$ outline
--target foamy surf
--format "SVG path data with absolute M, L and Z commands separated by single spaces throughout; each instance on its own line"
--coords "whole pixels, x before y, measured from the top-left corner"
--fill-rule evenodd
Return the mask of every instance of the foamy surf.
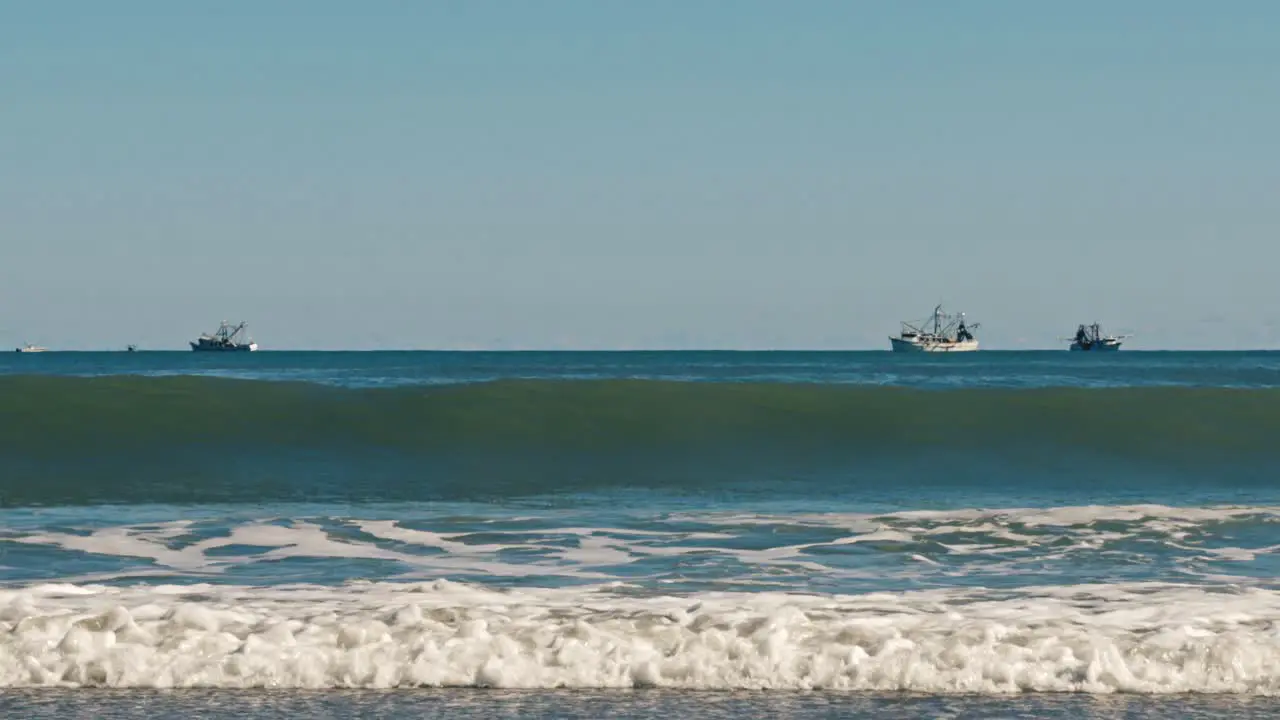
M 1275 529 L 1280 510 L 1273 506 L 1096 505 L 1047 508 L 972 508 L 884 513 L 794 513 L 682 512 L 669 515 L 622 511 L 607 518 L 569 511 L 502 517 L 451 516 L 431 508 L 400 508 L 392 514 L 373 508 L 337 508 L 314 516 L 229 518 L 211 509 L 179 520 L 114 524 L 96 514 L 0 514 L 0 552 L 22 559 L 23 569 L 9 569 L 7 581 L 27 584 L 55 577 L 64 582 L 122 582 L 160 574 L 197 583 L 215 577 L 226 584 L 338 583 L 355 578 L 410 582 L 444 577 L 487 586 L 550 586 L 621 581 L 657 592 L 758 589 L 844 593 L 915 590 L 927 587 L 1097 583 L 1144 581 L 1273 586 L 1280 564 Z
M 946 590 L 856 595 L 753 593 L 634 597 L 626 586 L 502 591 L 440 581 L 423 584 L 378 583 L 280 588 L 197 586 L 130 587 L 46 585 L 0 591 L 0 687 L 230 688 L 390 688 L 423 687 L 563 688 L 802 689 L 1003 694 L 1030 692 L 1225 693 L 1267 695 L 1280 693 L 1280 593 L 1262 588 L 1231 590 L 1153 584 L 1066 586 L 1009 592 Z

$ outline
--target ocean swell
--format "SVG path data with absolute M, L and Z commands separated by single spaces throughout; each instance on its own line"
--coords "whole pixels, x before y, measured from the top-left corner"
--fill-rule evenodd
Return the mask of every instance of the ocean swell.
M 1173 387 L 924 390 L 901 387 L 768 383 L 701 383 L 648 380 L 507 380 L 454 386 L 375 388 L 341 388 L 289 381 L 258 381 L 203 377 L 104 377 L 0 376 L 0 428 L 5 446 L 63 446 L 69 440 L 99 446 L 143 447 L 166 442 L 252 441 L 275 444 L 318 445 L 329 442 L 424 449 L 462 445 L 624 447 L 765 438 L 788 442 L 850 442 L 869 447 L 888 442 L 895 445 L 960 444 L 993 439 L 1042 438 L 1092 447 L 1176 450 L 1175 441 L 1247 450 L 1262 449 L 1280 426 L 1280 389 L 1181 388 Z
M 1072 481 L 1111 482 L 1107 467 L 1123 469 L 1127 476 L 1209 472 L 1237 483 L 1268 476 L 1280 453 L 1280 390 L 1179 388 L 917 390 L 908 388 L 760 383 L 697 383 L 630 380 L 573 381 L 515 380 L 455 386 L 351 389 L 301 383 L 192 377 L 0 377 L 0 505 L 112 502 L 193 502 L 312 498 L 403 500 L 503 497 L 618 487 L 720 487 L 819 476 L 856 485 L 884 484 L 885 480 L 946 475 L 955 482 L 987 482 L 999 472 L 1057 474 Z

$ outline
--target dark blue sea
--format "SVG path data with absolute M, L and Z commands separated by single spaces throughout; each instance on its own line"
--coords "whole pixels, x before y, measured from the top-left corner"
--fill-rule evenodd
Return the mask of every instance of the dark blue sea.
M 775 352 L 482 353 L 478 352 L 41 353 L 0 355 L 0 713 L 7 717 L 642 717 L 676 713 L 697 717 L 1249 717 L 1280 713 L 1280 386 L 1280 353 L 982 352 L 959 355 Z

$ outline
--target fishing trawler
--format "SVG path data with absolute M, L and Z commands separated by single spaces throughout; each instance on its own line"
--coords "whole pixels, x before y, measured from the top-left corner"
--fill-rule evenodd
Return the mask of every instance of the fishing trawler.
M 15 352 L 22 353 L 34 353 L 47 352 L 46 348 L 34 345 L 29 343 L 15 349 Z
M 890 336 L 892 351 L 897 352 L 962 352 L 978 350 L 979 344 L 972 331 L 978 328 L 979 324 L 966 325 L 964 313 L 953 315 L 944 313 L 941 305 L 937 305 L 930 320 L 917 323 L 902 321 L 900 336 Z
M 259 347 L 252 339 L 244 336 L 246 323 L 242 322 L 234 326 L 223 320 L 217 331 L 212 334 L 203 334 L 195 341 L 190 342 L 191 350 L 196 351 L 212 351 L 216 352 L 237 351 L 256 351 Z
M 1071 343 L 1069 347 L 1069 351 L 1118 351 L 1124 339 L 1128 337 L 1127 335 L 1102 335 L 1099 322 L 1088 325 L 1080 324 L 1074 337 L 1066 339 Z

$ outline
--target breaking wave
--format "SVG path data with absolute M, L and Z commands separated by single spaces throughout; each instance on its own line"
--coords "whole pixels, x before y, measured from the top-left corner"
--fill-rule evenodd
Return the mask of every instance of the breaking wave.
M 949 590 L 840 596 L 770 593 L 629 597 L 623 586 L 499 592 L 443 581 L 415 585 L 379 583 L 281 588 L 171 586 L 137 589 L 53 584 L 0 592 L 0 686 L 367 688 L 416 687 L 776 689 L 826 689 L 944 693 L 1088 692 L 1277 694 L 1280 690 L 1280 594 L 1264 589 L 1220 590 L 1157 584 L 1063 586 L 1007 593 Z

